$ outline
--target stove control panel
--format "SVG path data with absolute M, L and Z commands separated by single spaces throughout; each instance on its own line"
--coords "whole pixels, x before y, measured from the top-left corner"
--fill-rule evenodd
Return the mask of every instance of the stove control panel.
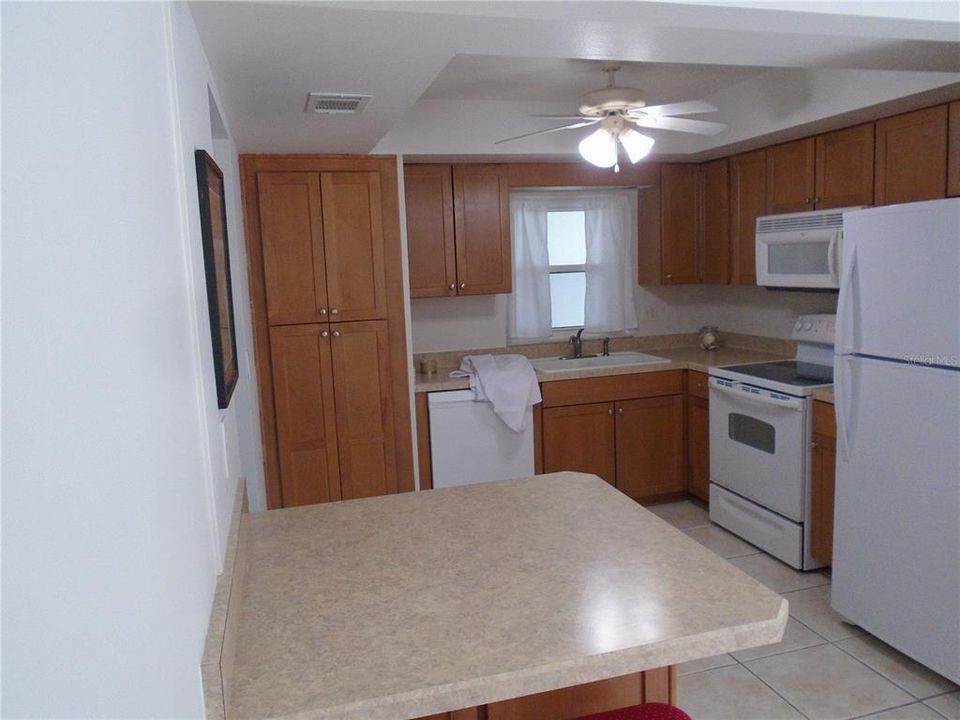
M 791 337 L 798 342 L 830 345 L 834 345 L 835 327 L 835 314 L 810 314 L 799 316 L 795 320 Z

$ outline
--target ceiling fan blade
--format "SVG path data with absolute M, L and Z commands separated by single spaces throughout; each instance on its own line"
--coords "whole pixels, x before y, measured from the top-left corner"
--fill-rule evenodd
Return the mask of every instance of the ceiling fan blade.
M 582 115 L 551 115 L 535 114 L 528 117 L 551 119 L 566 120 L 593 120 L 593 117 Z
M 715 135 L 726 129 L 727 125 L 723 123 L 671 117 L 653 117 L 649 118 L 629 118 L 630 122 L 642 127 L 705 135 Z
M 586 126 L 600 122 L 600 118 L 596 119 L 585 120 L 577 123 L 573 123 L 568 125 L 541 130 L 499 140 L 493 144 L 499 144 L 525 138 L 563 130 L 573 129 Z
M 703 100 L 695 100 L 668 104 L 651 106 L 639 108 L 638 112 L 661 116 L 668 116 L 697 114 L 713 112 L 717 111 L 717 107 L 710 103 Z

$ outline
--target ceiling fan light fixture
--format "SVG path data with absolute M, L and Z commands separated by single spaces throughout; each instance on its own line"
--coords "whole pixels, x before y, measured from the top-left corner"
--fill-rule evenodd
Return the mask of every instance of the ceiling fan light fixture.
M 613 167 L 617 162 L 617 150 L 616 139 L 606 128 L 600 128 L 581 140 L 578 146 L 579 153 L 588 162 L 598 167 L 605 168 Z
M 649 154 L 654 144 L 654 139 L 629 128 L 626 128 L 619 133 L 618 139 L 623 146 L 631 163 L 635 164 L 645 157 Z

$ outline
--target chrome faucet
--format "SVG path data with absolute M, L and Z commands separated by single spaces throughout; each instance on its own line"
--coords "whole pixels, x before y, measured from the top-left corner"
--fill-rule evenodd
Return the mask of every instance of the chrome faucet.
M 581 334 L 585 331 L 582 327 L 576 334 L 570 337 L 569 341 L 573 346 L 573 358 L 583 358 Z
M 604 337 L 603 340 L 603 344 L 602 355 L 607 358 L 610 354 L 609 348 L 610 342 L 610 337 Z

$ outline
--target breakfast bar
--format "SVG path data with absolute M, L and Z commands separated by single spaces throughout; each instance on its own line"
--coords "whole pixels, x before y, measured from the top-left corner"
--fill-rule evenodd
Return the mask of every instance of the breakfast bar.
M 243 515 L 220 664 L 226 718 L 383 719 L 478 716 L 475 709 L 502 701 L 676 665 L 681 662 L 779 641 L 787 619 L 786 601 L 593 475 L 565 472 L 526 478 Z

